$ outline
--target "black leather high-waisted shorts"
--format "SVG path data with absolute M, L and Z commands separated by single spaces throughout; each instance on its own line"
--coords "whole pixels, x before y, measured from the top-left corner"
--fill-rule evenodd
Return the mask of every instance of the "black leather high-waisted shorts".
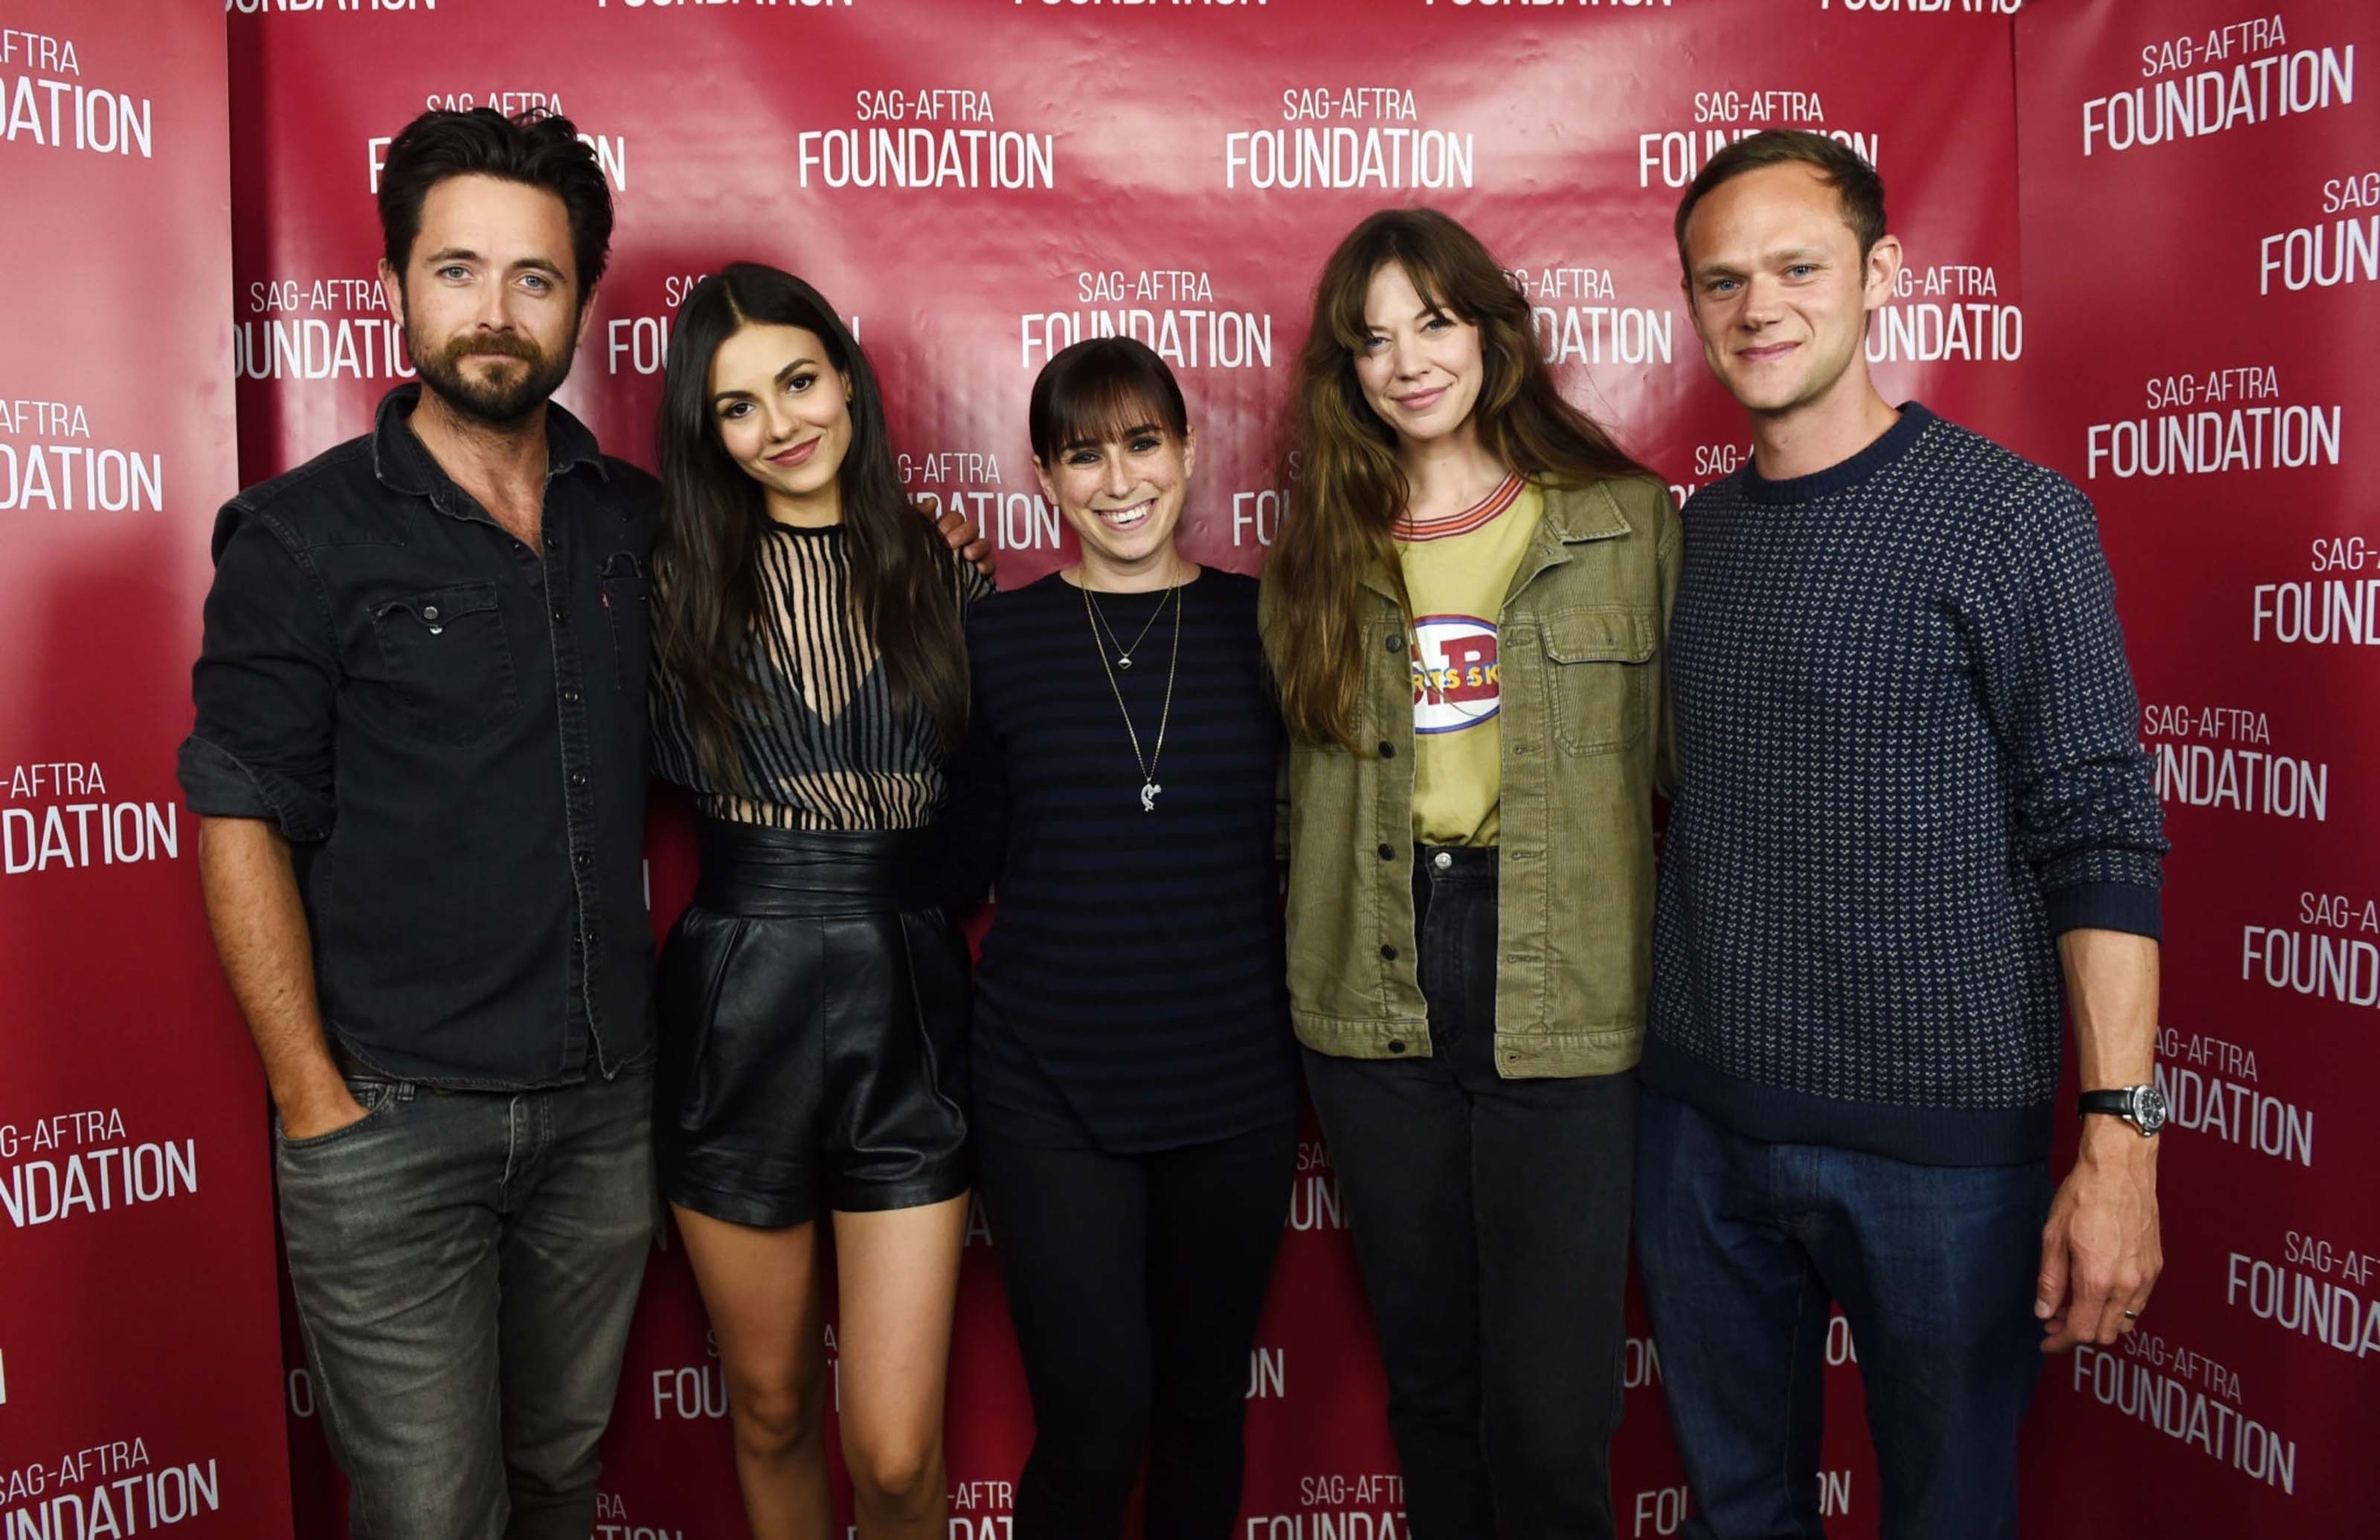
M 786 1227 L 816 1219 L 820 1209 L 874 1211 L 936 1204 L 969 1189 L 965 1056 L 970 990 L 965 939 L 945 913 L 921 902 L 937 867 L 932 831 L 789 831 L 704 819 L 697 894 L 668 937 L 659 962 L 661 1042 L 654 1131 L 662 1190 L 669 1201 L 721 1219 L 758 1227 Z

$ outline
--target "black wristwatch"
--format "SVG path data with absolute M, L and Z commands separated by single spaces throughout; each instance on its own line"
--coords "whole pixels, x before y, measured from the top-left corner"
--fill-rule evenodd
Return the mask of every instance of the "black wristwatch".
M 2103 1114 L 2116 1116 L 2131 1124 L 2143 1138 L 2156 1134 L 2166 1123 L 2168 1110 L 2167 1100 L 2162 1089 L 2152 1084 L 2081 1093 L 2077 1103 L 2082 1114 Z

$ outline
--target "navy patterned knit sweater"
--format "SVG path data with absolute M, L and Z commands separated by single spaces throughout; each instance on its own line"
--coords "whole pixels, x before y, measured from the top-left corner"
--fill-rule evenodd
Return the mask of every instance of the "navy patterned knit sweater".
M 2074 928 L 2158 935 L 2163 824 L 2092 507 L 2065 479 L 1911 404 L 1892 430 L 1851 459 L 1808 477 L 1769 481 L 1749 467 L 1699 492 L 1684 510 L 1685 551 L 1670 642 L 1681 774 L 1660 867 L 1645 1085 L 1755 1140 L 1840 1146 L 1935 1165 L 2014 1164 L 2046 1157 L 2059 1069 L 2063 987 L 2054 937 Z

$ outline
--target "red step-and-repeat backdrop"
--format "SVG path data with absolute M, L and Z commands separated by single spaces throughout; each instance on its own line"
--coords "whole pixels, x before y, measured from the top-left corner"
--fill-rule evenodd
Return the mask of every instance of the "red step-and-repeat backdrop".
M 1203 441 L 1184 544 L 1197 560 L 1255 571 L 1280 516 L 1277 450 L 1283 391 L 1322 259 L 1356 219 L 1385 203 L 1431 202 L 1473 225 L 1532 298 L 1544 347 L 1576 394 L 1685 492 L 1742 463 L 1741 414 L 1708 377 L 1682 303 L 1670 223 L 1680 192 L 1717 147 L 1766 127 L 1807 126 L 1844 138 L 1885 171 L 1915 264 L 1874 347 L 1890 389 L 1997 433 L 2016 428 L 2025 319 L 2018 305 L 2010 23 L 1989 7 L 1923 17 L 1763 0 L 1522 9 L 1392 0 L 1273 0 L 1269 5 L 1017 5 L 1006 0 L 860 0 L 834 6 L 649 5 L 619 0 L 444 1 L 434 10 L 234 14 L 232 31 L 236 324 L 244 475 L 264 477 L 358 431 L 403 364 L 370 272 L 380 245 L 370 194 L 385 139 L 423 106 L 557 104 L 589 136 L 617 195 L 615 256 L 564 400 L 616 452 L 650 464 L 660 369 L 674 307 L 696 278 L 735 258 L 774 261 L 809 277 L 851 320 L 880 370 L 911 490 L 973 516 L 998 546 L 1003 584 L 1026 582 L 1072 558 L 1028 463 L 1025 403 L 1040 364 L 1079 336 L 1138 335 L 1175 365 Z M 1309 1133 L 1276 1284 L 1249 1373 L 1248 1540 L 1402 1534 L 1402 1491 L 1330 1155 Z M 614 1418 L 604 1521 L 623 1534 L 739 1534 L 721 1372 L 683 1259 L 657 1256 Z M 1002 1535 L 1031 1425 L 987 1230 L 978 1224 L 966 1255 L 950 1416 L 953 1540 Z M 1661 1419 L 1659 1352 L 1638 1315 L 1615 1501 L 1628 1533 L 1675 1534 L 1689 1500 Z M 1827 1505 L 1853 1534 L 1873 1523 L 1876 1495 L 1847 1328 L 1837 1321 Z M 330 1492 L 302 1401 L 294 1410 L 302 1525 L 329 1522 Z M 666 924 L 690 883 L 679 845 L 655 845 L 654 920 Z
M 1868 343 L 1882 384 L 2058 465 L 2100 502 L 2174 828 L 2165 1071 L 2181 1115 L 2165 1158 L 2170 1272 L 2146 1331 L 2122 1350 L 2052 1363 L 2031 1437 L 2028 1534 L 2085 1534 L 2129 1515 L 2181 1534 L 2367 1534 L 2374 1306 L 2372 1136 L 2350 1109 L 2380 967 L 2374 941 L 2369 644 L 2380 641 L 2380 527 L 2345 491 L 2362 385 L 2345 366 L 2371 322 L 2380 156 L 2354 72 L 2375 28 L 2354 0 L 2305 0 L 2246 21 L 2204 0 L 239 0 L 110 15 L 7 0 L 0 14 L 0 204 L 17 212 L 0 301 L 0 522 L 35 565 L 0 626 L 19 662 L 0 693 L 0 768 L 7 768 L 0 1163 L 0 1536 L 107 1534 L 87 1513 L 122 1490 L 197 1534 L 278 1535 L 281 1449 L 258 1413 L 283 1388 L 299 1536 L 344 1533 L 301 1353 L 273 1364 L 261 1092 L 209 962 L 171 781 L 212 503 L 233 482 L 225 367 L 237 377 L 237 479 L 263 479 L 358 432 L 408 364 L 375 285 L 373 188 L 389 137 L 424 106 L 558 106 L 591 139 L 620 208 L 613 263 L 563 399 L 617 453 L 645 463 L 672 311 L 698 276 L 737 258 L 790 266 L 836 301 L 880 367 L 910 490 L 983 526 L 1013 586 L 1070 559 L 1026 457 L 1024 402 L 1039 364 L 1078 336 L 1135 334 L 1175 364 L 1205 443 L 1184 540 L 1198 560 L 1254 571 L 1279 520 L 1281 397 L 1320 261 L 1348 225 L 1383 203 L 1431 202 L 1477 229 L 1533 301 L 1543 347 L 1572 392 L 1684 494 L 1743 463 L 1741 416 L 1706 375 L 1680 297 L 1670 223 L 1680 190 L 1718 145 L 1762 127 L 1810 127 L 1848 140 L 1884 172 L 1911 266 Z M 1308 1134 L 1274 1294 L 1251 1365 L 1246 1540 L 1381 1540 L 1406 1533 L 1377 1368 L 1327 1149 Z M 740 1534 L 720 1367 L 680 1255 L 657 1255 L 615 1410 L 597 1538 Z M 1030 1423 L 987 1231 L 970 1231 L 951 1393 L 952 1540 L 1003 1535 Z M 1676 1534 L 1692 1510 L 1661 1418 L 1659 1350 L 1634 1312 L 1615 1498 L 1623 1535 Z M 1823 1490 L 1831 1534 L 1875 1535 L 1878 1502 L 1849 1331 L 1836 1320 Z M 100 1152 L 174 1203 L 73 1205 L 67 1157 Z M 652 844 L 657 929 L 692 885 L 685 842 L 665 819 Z M 99 92 L 156 103 L 156 145 L 135 148 Z M 79 503 L 35 477 L 68 465 L 97 492 Z M 106 866 L 120 802 L 138 871 Z M 223 263 L 225 103 L 229 103 L 230 261 Z M 208 1156 L 206 1189 L 179 1176 L 192 1138 Z
M 225 21 L 210 5 L 148 3 L 103 15 L 72 0 L 0 0 L 0 1537 L 77 1540 L 185 1526 L 197 1535 L 284 1536 L 291 1513 L 273 1302 L 273 1239 L 261 1073 L 214 964 L 195 881 L 197 827 L 174 782 L 175 749 L 190 723 L 189 685 L 214 508 L 238 485 L 235 455 Z
M 2158 1076 L 2172 1104 L 2160 1159 L 2168 1270 L 2139 1331 L 2115 1348 L 2051 1363 L 2031 1427 L 2030 1534 L 2134 1525 L 2151 1534 L 2325 1537 L 2380 1534 L 2380 1129 L 2363 1097 L 2380 1061 L 2380 501 L 2361 475 L 2380 399 L 2369 352 L 2380 334 L 2380 111 L 2369 75 L 2380 62 L 2380 6 L 2349 3 L 2241 6 L 2224 0 L 2028 5 L 2017 29 L 2022 237 L 2030 339 L 2024 449 L 2068 475 L 2099 508 L 2171 837 Z

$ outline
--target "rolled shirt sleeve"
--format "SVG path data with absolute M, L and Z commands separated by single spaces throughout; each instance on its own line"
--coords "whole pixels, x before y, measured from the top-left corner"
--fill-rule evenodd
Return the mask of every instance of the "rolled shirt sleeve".
M 216 527 L 216 572 L 204 609 L 202 649 L 192 674 L 197 722 L 178 753 L 177 776 L 188 806 L 197 815 L 269 819 L 294 843 L 327 839 L 335 818 L 333 782 L 334 700 L 341 673 L 326 599 L 306 561 L 269 524 L 235 506 L 225 509 Z

